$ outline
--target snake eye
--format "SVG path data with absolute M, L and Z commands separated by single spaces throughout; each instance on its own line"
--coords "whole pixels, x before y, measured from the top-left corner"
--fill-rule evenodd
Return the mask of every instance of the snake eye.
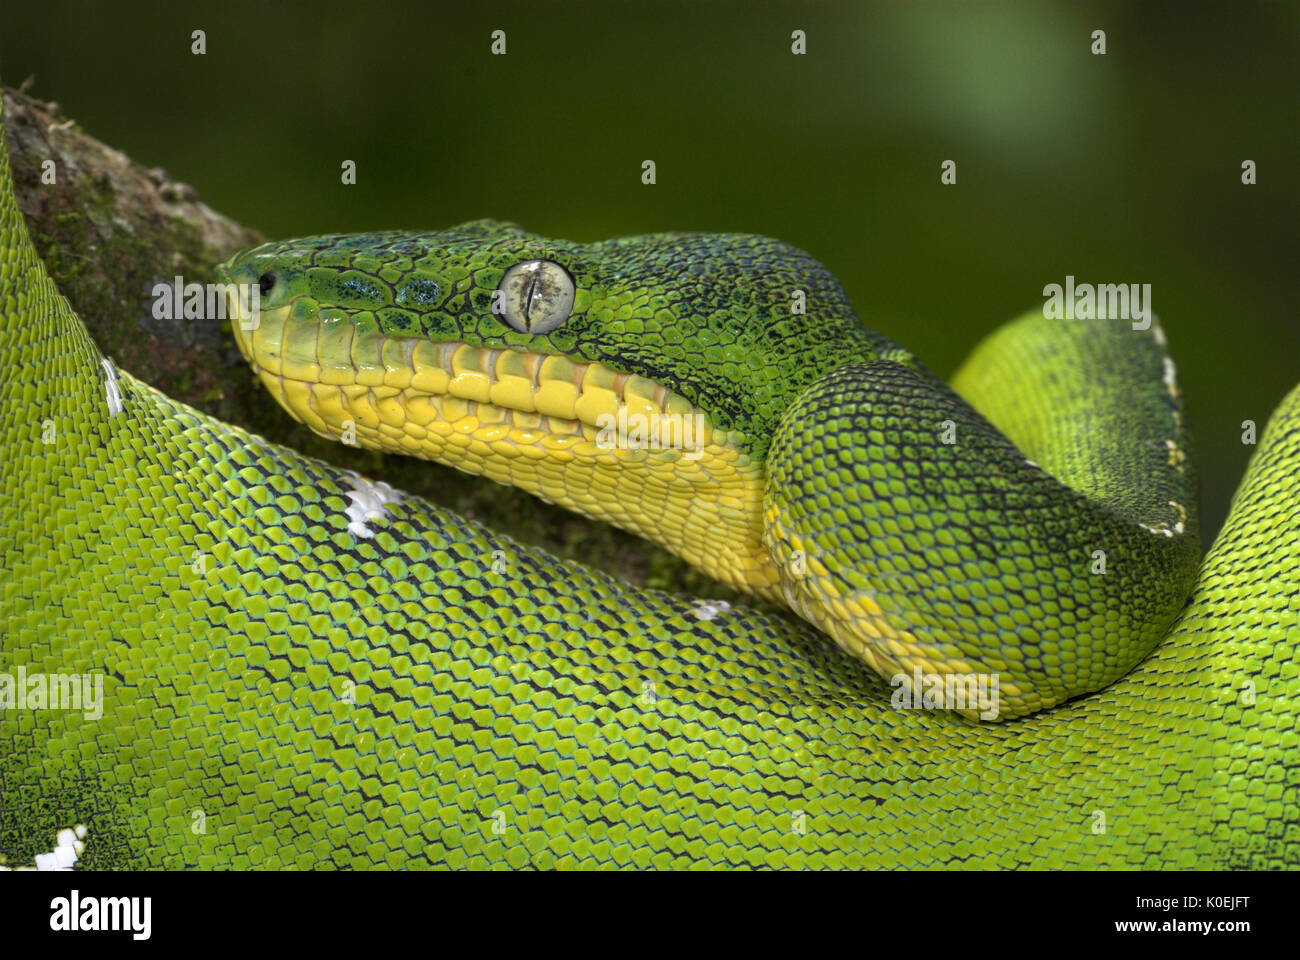
M 493 313 L 514 329 L 522 333 L 535 334 L 547 333 L 560 325 L 568 318 L 574 302 L 575 282 L 566 269 L 549 260 L 533 260 L 520 263 L 507 270 L 500 282 L 493 298 Z
M 274 286 L 276 279 L 273 273 L 268 272 L 263 274 L 258 278 L 259 289 L 262 296 L 268 295 Z

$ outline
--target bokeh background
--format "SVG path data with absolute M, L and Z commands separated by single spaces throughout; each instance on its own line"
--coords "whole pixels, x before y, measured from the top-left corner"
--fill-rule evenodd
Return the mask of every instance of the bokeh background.
M 1149 283 L 1177 362 L 1202 467 L 1205 537 L 1217 530 L 1252 449 L 1241 443 L 1241 421 L 1263 422 L 1300 372 L 1300 3 L 688 3 L 76 3 L 6 0 L 0 13 L 0 70 L 10 84 L 36 74 L 35 94 L 56 101 L 92 135 L 197 187 L 208 204 L 272 237 L 376 228 L 437 228 L 484 215 L 514 220 L 537 232 L 581 240 L 660 230 L 746 231 L 777 236 L 815 253 L 841 279 L 863 319 L 947 375 L 994 326 L 1041 302 L 1043 284 L 1065 280 Z M 506 30 L 508 54 L 491 56 L 491 31 Z M 940 185 L 940 163 L 957 161 L 957 185 Z M 340 163 L 357 161 L 357 185 L 340 184 Z M 807 33 L 807 55 L 791 55 L 791 30 Z M 1089 52 L 1094 29 L 1106 30 L 1106 56 Z M 1258 185 L 1242 186 L 1241 163 L 1258 165 Z M 206 31 L 207 55 L 190 53 L 194 29 Z M 657 162 L 658 184 L 640 183 L 645 159 Z

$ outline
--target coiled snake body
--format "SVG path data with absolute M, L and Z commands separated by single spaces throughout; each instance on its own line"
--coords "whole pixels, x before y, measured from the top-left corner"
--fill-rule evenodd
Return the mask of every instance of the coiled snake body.
M 859 327 L 833 278 L 806 255 L 758 237 L 669 235 L 575 246 L 486 220 L 439 234 L 317 238 L 258 248 L 225 266 L 226 278 L 262 291 L 258 323 L 235 323 L 242 349 L 285 407 L 323 433 L 453 462 L 653 537 L 736 587 L 788 603 L 808 621 L 639 589 L 509 541 L 450 513 L 275 446 L 169 399 L 104 361 L 30 245 L 0 153 L 1 673 L 103 675 L 103 716 L 43 709 L 0 711 L 0 852 L 10 866 L 30 862 L 72 824 L 86 826 L 80 863 L 91 867 L 638 866 L 1295 866 L 1300 859 L 1296 633 L 1300 610 L 1300 391 L 1283 401 L 1262 439 L 1224 529 L 1197 574 L 1195 496 L 1178 394 L 1158 330 L 1018 320 L 982 345 L 949 390 L 899 347 Z M 937 709 L 899 709 L 893 674 L 1000 678 L 998 723 Z M 686 417 L 696 443 L 604 443 L 599 432 L 619 410 Z

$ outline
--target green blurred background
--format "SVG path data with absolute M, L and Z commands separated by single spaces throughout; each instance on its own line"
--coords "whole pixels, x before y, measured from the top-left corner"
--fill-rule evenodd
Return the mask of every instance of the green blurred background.
M 34 94 L 56 101 L 92 135 L 197 187 L 208 204 L 272 237 L 389 227 L 436 228 L 485 215 L 514 220 L 534 231 L 581 240 L 657 230 L 747 231 L 777 236 L 812 252 L 840 277 L 865 322 L 902 343 L 945 376 L 996 325 L 1041 302 L 1043 285 L 1064 280 L 1149 283 L 1179 368 L 1202 466 L 1205 533 L 1218 529 L 1251 450 L 1240 442 L 1243 419 L 1260 423 L 1300 376 L 1300 6 L 1294 3 L 789 4 L 463 3 L 6 3 L 0 13 L 0 69 L 10 84 L 35 73 Z M 957 161 L 957 185 L 940 185 L 940 163 Z M 340 163 L 357 161 L 357 185 L 340 184 Z M 1258 164 L 1258 186 L 1241 185 L 1241 162 Z M 1106 30 L 1107 55 L 1090 54 L 1092 30 Z M 489 53 L 494 29 L 507 31 L 507 55 Z M 190 54 L 193 29 L 206 30 L 207 55 Z M 790 33 L 807 33 L 807 55 L 790 54 Z M 656 161 L 658 184 L 641 184 L 641 162 Z

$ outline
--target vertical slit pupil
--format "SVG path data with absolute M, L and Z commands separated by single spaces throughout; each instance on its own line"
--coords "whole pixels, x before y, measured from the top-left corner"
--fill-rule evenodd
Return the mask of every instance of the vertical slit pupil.
M 539 276 L 541 268 L 539 267 L 531 271 L 528 290 L 525 301 L 525 320 L 530 330 L 533 325 L 534 319 L 534 308 L 537 303 L 539 290 Z

